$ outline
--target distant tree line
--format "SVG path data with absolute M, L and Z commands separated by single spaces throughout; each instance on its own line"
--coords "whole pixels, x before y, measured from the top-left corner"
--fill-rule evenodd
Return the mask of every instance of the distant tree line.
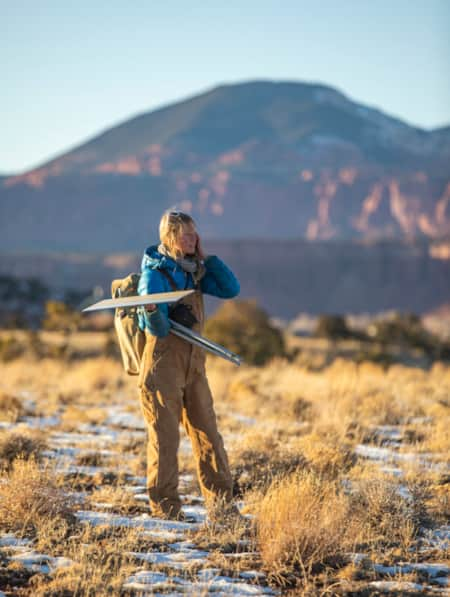
M 376 343 L 385 348 L 394 345 L 398 345 L 403 348 L 420 350 L 427 356 L 434 359 L 450 360 L 450 342 L 440 339 L 425 328 L 420 317 L 413 313 L 406 313 L 396 312 L 390 317 L 377 320 L 370 324 L 365 331 L 351 329 L 344 315 L 323 315 L 319 317 L 314 332 L 314 336 L 336 340 L 353 339 Z
M 81 330 L 102 329 L 112 332 L 112 323 L 107 318 L 100 324 L 92 317 L 84 317 L 79 308 L 90 292 L 71 289 L 67 289 L 57 294 L 37 278 L 20 278 L 2 275 L 0 279 L 0 328 L 59 331 L 68 334 Z M 284 332 L 273 324 L 268 314 L 253 300 L 238 300 L 224 301 L 219 309 L 207 320 L 204 333 L 208 337 L 240 355 L 248 364 L 263 365 L 273 357 L 290 357 L 287 351 Z M 312 336 L 336 342 L 346 340 L 354 340 L 380 347 L 383 359 L 388 348 L 394 345 L 407 349 L 417 349 L 431 359 L 450 360 L 450 343 L 435 336 L 424 327 L 419 316 L 412 313 L 395 313 L 392 317 L 376 319 L 363 330 L 350 326 L 346 317 L 340 314 L 326 314 L 318 318 Z M 14 346 L 10 346 L 10 353 L 15 354 Z
M 81 321 L 76 315 L 80 304 L 90 292 L 85 290 L 67 289 L 56 291 L 52 289 L 37 277 L 21 278 L 9 275 L 0 275 L 0 327 L 4 329 L 37 329 L 42 327 L 46 329 L 59 329 L 66 318 L 65 327 L 72 329 L 79 329 Z

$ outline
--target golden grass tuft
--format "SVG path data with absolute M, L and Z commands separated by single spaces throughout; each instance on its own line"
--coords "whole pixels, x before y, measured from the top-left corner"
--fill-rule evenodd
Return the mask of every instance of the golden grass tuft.
M 427 512 L 425 504 L 425 494 L 420 485 L 410 483 L 407 487 L 410 496 L 405 496 L 397 483 L 382 476 L 374 476 L 360 480 L 353 489 L 351 497 L 352 513 L 360 527 L 360 540 L 365 547 L 375 552 L 388 547 L 398 547 L 406 556 L 419 530 L 420 526 L 427 518 Z
M 315 472 L 320 475 L 329 478 L 336 478 L 348 472 L 351 467 L 355 464 L 356 458 L 350 445 L 341 441 L 335 434 L 330 434 L 324 435 L 317 432 L 312 433 L 299 437 L 295 442 L 295 446 L 305 458 L 308 466 Z
M 282 434 L 270 429 L 265 432 L 255 429 L 237 444 L 235 444 L 230 452 L 230 463 L 234 473 L 235 491 L 240 495 L 250 490 L 266 490 L 275 479 L 286 475 L 306 466 L 306 460 L 299 450 L 287 448 Z
M 21 399 L 9 393 L 1 392 L 0 395 L 0 419 L 4 421 L 11 422 L 15 422 L 22 416 L 26 413 L 26 409 L 24 407 Z
M 353 551 L 370 551 L 377 557 L 388 549 L 394 549 L 404 557 L 408 557 L 421 524 L 425 522 L 427 515 L 423 491 L 420 486 L 409 485 L 410 497 L 403 496 L 397 484 L 380 476 L 373 475 L 352 484 L 351 490 L 345 489 L 342 483 L 328 479 L 311 471 L 304 470 L 274 481 L 266 492 L 255 492 L 246 496 L 255 514 L 256 536 L 264 566 L 268 573 L 276 578 L 293 572 L 305 580 L 329 567 L 338 568 L 347 563 L 346 554 Z
M 148 511 L 148 506 L 146 503 L 142 504 L 136 500 L 133 493 L 119 486 L 106 486 L 98 488 L 92 492 L 89 497 L 90 504 L 94 506 L 97 504 L 103 504 L 103 507 L 108 507 L 111 511 L 125 515 L 135 514 L 144 511 Z
M 293 585 L 302 577 L 301 594 L 329 593 L 376 578 L 373 566 L 363 570 L 359 564 L 348 564 L 347 552 L 365 552 L 372 562 L 393 562 L 412 558 L 446 557 L 442 548 L 430 556 L 416 549 L 418 526 L 446 524 L 450 515 L 449 485 L 443 462 L 449 450 L 450 408 L 450 366 L 438 362 L 429 369 L 399 365 L 384 366 L 352 360 L 349 344 L 332 346 L 316 339 L 299 339 L 300 353 L 291 359 L 275 359 L 261 368 L 244 365 L 239 368 L 214 357 L 208 358 L 207 367 L 220 429 L 223 433 L 238 490 L 246 503 L 245 512 L 255 513 L 255 526 L 249 531 L 242 525 L 212 524 L 193 539 L 213 552 L 219 566 L 227 570 L 228 553 L 247 549 L 256 536 L 264 567 L 273 581 L 284 574 Z M 36 549 L 72 558 L 75 564 L 48 577 L 36 576 L 36 584 L 25 588 L 32 595 L 119 594 L 129 563 L 125 552 L 145 549 L 141 538 L 131 542 L 131 529 L 124 530 L 122 535 L 77 523 L 71 527 L 70 517 L 53 517 L 51 505 L 60 502 L 62 511 L 70 504 L 51 471 L 28 470 L 19 478 L 18 467 L 27 463 L 16 460 L 17 442 L 12 441 L 8 450 L 10 466 L 0 483 L 0 526 L 36 537 Z M 135 412 L 139 410 L 135 378 L 125 376 L 120 362 L 104 357 L 101 336 L 96 337 L 96 354 L 90 336 L 73 334 L 70 338 L 73 360 L 65 363 L 48 355 L 36 362 L 24 357 L 0 363 L 1 390 L 15 398 L 24 388 L 37 403 L 41 414 L 57 413 L 63 419 L 60 428 L 75 429 L 80 422 L 102 423 L 111 404 Z M 75 461 L 79 464 L 107 464 L 111 472 L 100 472 L 95 476 L 76 474 L 61 476 L 65 491 L 88 491 L 91 509 L 98 503 L 117 512 L 132 514 L 139 505 L 121 487 L 125 465 L 139 475 L 145 474 L 145 439 L 131 439 L 128 446 L 117 446 L 118 458 L 83 452 Z M 401 457 L 394 463 L 403 470 L 402 485 L 389 474 L 380 472 L 380 462 L 355 461 L 354 448 L 360 442 L 389 447 L 388 430 L 380 430 L 379 425 L 396 424 L 401 445 L 391 447 Z M 195 473 L 190 451 L 180 453 L 181 471 Z M 404 451 L 421 453 L 422 459 L 401 459 Z M 248 560 L 238 557 L 230 567 L 234 572 Z M 199 493 L 195 476 L 185 493 Z M 122 459 L 123 452 L 136 455 L 132 461 Z M 428 457 L 437 467 L 423 467 Z M 23 416 L 12 409 L 11 421 Z M 24 456 L 38 457 L 31 448 Z M 254 568 L 261 566 L 256 551 Z M 360 584 L 361 592 L 371 589 Z
M 78 429 L 80 424 L 84 423 L 98 425 L 103 423 L 108 414 L 106 410 L 98 407 L 83 407 L 69 404 L 65 409 L 61 416 L 61 429 L 68 431 L 73 431 Z
M 39 431 L 21 433 L 16 431 L 0 434 L 0 465 L 9 470 L 16 459 L 20 458 L 25 461 L 31 458 L 37 461 L 41 459 L 42 453 L 47 446 L 46 442 Z
M 443 458 L 448 462 L 450 451 L 450 408 L 446 417 L 437 421 L 432 429 L 427 429 L 426 437 L 420 448 L 422 451 L 431 452 L 442 454 Z
M 305 576 L 342 556 L 354 542 L 354 530 L 351 523 L 349 498 L 341 491 L 336 483 L 330 482 L 311 472 L 298 472 L 273 483 L 263 496 L 254 496 L 257 540 L 264 566 L 271 575 L 282 575 L 294 570 Z
M 14 461 L 11 470 L 3 474 L 0 484 L 0 527 L 5 530 L 15 532 L 22 535 L 29 534 L 35 535 L 44 527 L 48 526 L 48 520 L 54 528 L 60 522 L 67 524 L 73 523 L 73 505 L 64 488 L 58 485 L 56 478 L 50 469 L 41 470 L 36 462 L 32 459 L 27 461 L 20 459 Z
M 74 565 L 58 569 L 49 577 L 35 576 L 30 583 L 33 596 L 39 597 L 79 595 L 94 596 L 119 595 L 126 594 L 121 588 L 126 579 L 136 568 L 136 564 L 127 552 L 144 550 L 148 547 L 143 540 L 140 540 L 136 529 L 113 529 L 105 527 L 93 527 L 88 525 L 83 528 L 79 528 L 77 534 L 67 538 L 64 547 L 64 556 L 72 560 Z

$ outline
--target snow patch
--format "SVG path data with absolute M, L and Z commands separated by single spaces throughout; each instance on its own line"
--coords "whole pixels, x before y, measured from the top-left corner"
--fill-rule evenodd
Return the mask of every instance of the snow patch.
M 9 533 L 0 537 L 0 547 L 17 547 L 21 548 L 30 544 L 32 540 L 24 538 L 17 538 L 13 533 Z
M 73 561 L 67 558 L 61 557 L 53 557 L 30 550 L 31 551 L 24 551 L 23 553 L 11 556 L 9 559 L 20 563 L 29 570 L 48 574 L 59 568 L 68 567 L 73 565 Z
M 164 520 L 151 517 L 147 514 L 143 514 L 132 518 L 108 512 L 79 511 L 75 513 L 79 520 L 94 526 L 104 525 L 108 525 L 112 527 L 117 527 L 140 528 L 148 530 L 160 529 L 177 531 L 190 530 L 198 529 L 197 523 L 187 523 L 179 521 Z
M 372 581 L 369 585 L 383 592 L 400 592 L 407 591 L 409 592 L 414 591 L 422 591 L 424 587 L 419 584 L 410 582 L 388 581 Z

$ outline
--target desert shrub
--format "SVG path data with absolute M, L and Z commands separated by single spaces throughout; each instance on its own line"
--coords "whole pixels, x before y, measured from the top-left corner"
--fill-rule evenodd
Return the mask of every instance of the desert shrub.
M 28 301 L 34 303 L 41 303 L 49 296 L 50 292 L 48 287 L 44 284 L 37 278 L 28 278 L 25 282 L 25 287 L 24 298 Z
M 31 458 L 35 460 L 40 460 L 42 452 L 46 447 L 44 439 L 37 434 L 26 434 L 15 432 L 11 432 L 0 436 L 0 463 L 5 469 L 9 470 L 16 459 L 27 460 Z
M 0 311 L 0 327 L 4 329 L 8 329 L 12 330 L 19 329 L 27 329 L 30 323 L 30 319 L 24 312 L 19 309 L 11 310 L 5 310 Z
M 136 514 L 147 510 L 146 505 L 136 501 L 134 494 L 123 487 L 117 486 L 105 486 L 94 490 L 89 497 L 89 502 L 94 506 L 99 503 L 108 503 L 115 513 L 120 513 L 124 515 Z
M 395 482 L 380 477 L 364 479 L 358 482 L 352 493 L 352 507 L 355 517 L 360 520 L 360 525 L 363 531 L 361 537 L 368 546 L 375 550 L 387 546 L 397 546 L 409 548 L 421 525 L 427 518 L 423 497 L 416 487 L 410 487 L 409 495 L 404 494 Z
M 24 351 L 24 347 L 13 335 L 9 336 L 0 337 L 0 360 L 4 362 L 8 362 L 20 357 Z
M 445 361 L 450 361 L 450 341 L 441 341 L 435 343 L 434 356 L 437 359 Z
M 121 356 L 120 350 L 115 331 L 108 333 L 104 342 L 102 350 L 102 353 L 104 356 L 119 360 Z
M 448 475 L 442 475 L 441 477 L 436 479 L 431 487 L 431 490 L 428 495 L 425 503 L 430 515 L 435 523 L 439 524 L 446 525 L 450 519 L 450 485 Z M 450 554 L 450 546 L 447 544 L 447 550 Z
M 20 287 L 19 280 L 13 276 L 6 275 L 2 274 L 4 275 L 0 275 L 0 300 L 5 301 L 14 299 L 18 295 Z
M 376 321 L 370 326 L 369 331 L 370 336 L 375 340 L 383 344 L 400 344 L 412 348 L 419 348 L 427 352 L 433 352 L 436 346 L 436 340 L 423 326 L 420 317 L 411 313 L 401 313 L 397 312 L 392 318 Z
M 20 278 L 8 275 L 0 275 L 0 299 L 3 301 L 16 300 L 18 299 L 24 301 L 37 303 L 41 302 L 47 298 L 49 294 L 49 289 L 38 278 Z
M 77 429 L 81 423 L 85 423 L 97 425 L 103 423 L 107 415 L 106 410 L 95 406 L 69 404 L 65 409 L 61 416 L 61 428 L 67 431 L 72 431 Z
M 424 451 L 428 451 L 443 455 L 447 459 L 450 452 L 450 412 L 447 416 L 443 416 L 431 427 L 424 430 L 423 445 L 419 448 Z
M 226 301 L 206 323 L 204 332 L 205 336 L 238 354 L 249 364 L 262 365 L 275 356 L 283 356 L 285 352 L 284 338 L 281 332 L 271 324 L 267 313 L 257 305 L 256 301 L 252 300 L 245 301 Z
M 314 335 L 317 337 L 321 337 L 328 338 L 333 340 L 338 339 L 343 339 L 351 337 L 352 333 L 347 324 L 345 317 L 338 315 L 329 315 L 325 314 L 320 316 L 317 321 L 314 331 Z
M 238 463 L 233 466 L 234 474 L 234 491 L 236 495 L 241 495 L 250 490 L 267 490 L 273 481 L 296 471 L 305 466 L 306 463 L 304 457 L 298 453 L 292 453 L 276 449 L 265 452 L 247 449 L 237 454 L 233 454 L 233 459 Z
M 337 436 L 329 433 L 327 434 L 314 432 L 299 438 L 295 444 L 305 459 L 308 467 L 323 477 L 330 478 L 336 478 L 349 470 L 356 463 L 356 458 L 352 449 L 346 444 L 340 441 Z
M 18 419 L 25 414 L 26 410 L 23 405 L 22 400 L 15 396 L 1 391 L 0 396 L 0 419 L 4 421 L 13 422 L 17 422 Z
M 81 305 L 86 298 L 90 294 L 89 290 L 82 290 L 70 288 L 64 291 L 63 303 L 74 309 L 79 309 Z
M 422 483 L 404 481 L 401 486 L 397 481 L 381 476 L 376 476 L 372 473 L 357 480 L 352 483 L 351 499 L 353 515 L 358 522 L 361 530 L 360 538 L 360 549 L 370 549 L 375 553 L 390 547 L 400 548 L 407 554 L 422 525 L 427 525 L 430 521 L 426 503 L 428 491 Z
M 81 313 L 77 312 L 73 308 L 61 301 L 50 300 L 45 303 L 45 314 L 42 323 L 42 327 L 47 330 L 61 331 L 66 332 L 76 331 L 81 328 L 82 318 Z
M 20 345 L 21 349 L 21 354 L 25 354 L 35 360 L 39 360 L 43 358 L 63 359 L 67 358 L 69 351 L 68 342 L 58 343 L 48 343 L 43 340 L 42 336 L 38 331 L 29 329 L 25 333 L 22 337 Z
M 275 575 L 285 573 L 292 570 L 302 576 L 318 570 L 324 565 L 331 564 L 343 556 L 344 552 L 352 547 L 353 533 L 350 517 L 350 499 L 340 490 L 338 485 L 309 472 L 298 472 L 273 483 L 265 494 L 256 500 L 255 513 L 257 539 L 264 565 L 269 572 Z
M 123 584 L 136 568 L 136 563 L 131 552 L 136 551 L 150 551 L 152 546 L 151 542 L 142 538 L 137 529 L 123 528 L 94 527 L 89 524 L 82 528 L 78 527 L 76 533 L 66 538 L 64 542 L 64 556 L 72 560 L 73 564 L 57 569 L 50 575 L 36 575 L 30 583 L 33 597 L 65 596 L 95 596 L 104 597 L 108 595 L 134 595 L 136 591 L 128 591 L 123 589 Z
M 393 364 L 398 361 L 395 356 L 390 353 L 385 349 L 379 346 L 372 346 L 369 348 L 363 347 L 357 351 L 354 355 L 353 360 L 358 363 L 369 362 L 375 363 L 380 365 L 386 370 Z
M 54 527 L 60 522 L 65 523 L 73 522 L 73 505 L 62 488 L 58 486 L 56 479 L 50 470 L 41 470 L 34 459 L 26 460 L 18 459 L 13 464 L 11 470 L 4 473 L 0 485 L 0 528 L 5 531 L 10 531 L 22 534 L 29 534 L 36 535 L 41 527 L 45 527 L 50 519 Z
M 381 477 L 373 476 L 351 484 L 350 490 L 337 481 L 331 481 L 313 472 L 304 470 L 274 481 L 265 493 L 257 493 L 249 496 L 255 515 L 256 536 L 264 566 L 271 576 L 282 578 L 283 574 L 293 573 L 304 580 L 328 567 L 338 567 L 345 563 L 347 553 L 357 550 L 372 551 L 379 557 L 380 550 L 391 548 L 399 549 L 405 555 L 409 553 L 420 526 L 426 519 L 427 515 L 423 500 L 423 492 L 417 487 L 408 487 L 409 495 L 404 495 L 398 485 Z
M 102 467 L 107 466 L 109 461 L 108 457 L 98 452 L 87 452 L 78 455 L 75 460 L 76 465 L 79 466 L 98 467 Z
M 9 361 L 24 356 L 30 357 L 35 360 L 39 360 L 43 358 L 64 359 L 70 356 L 69 346 L 68 342 L 50 343 L 44 341 L 41 334 L 37 331 L 32 329 L 28 329 L 19 337 L 12 335 L 8 337 L 0 338 L 0 360 Z
M 34 330 L 30 330 L 27 334 L 25 343 L 28 354 L 32 357 L 38 360 L 46 356 L 47 356 L 48 348 L 46 344 L 43 340 L 41 336 L 38 332 Z

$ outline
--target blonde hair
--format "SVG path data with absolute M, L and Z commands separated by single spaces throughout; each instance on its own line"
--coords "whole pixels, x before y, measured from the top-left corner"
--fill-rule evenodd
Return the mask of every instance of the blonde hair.
M 183 254 L 178 244 L 178 239 L 182 231 L 187 227 L 196 227 L 195 222 L 190 215 L 175 209 L 169 209 L 164 212 L 161 218 L 159 226 L 159 234 L 161 243 L 165 245 L 172 257 L 176 259 L 182 257 Z

